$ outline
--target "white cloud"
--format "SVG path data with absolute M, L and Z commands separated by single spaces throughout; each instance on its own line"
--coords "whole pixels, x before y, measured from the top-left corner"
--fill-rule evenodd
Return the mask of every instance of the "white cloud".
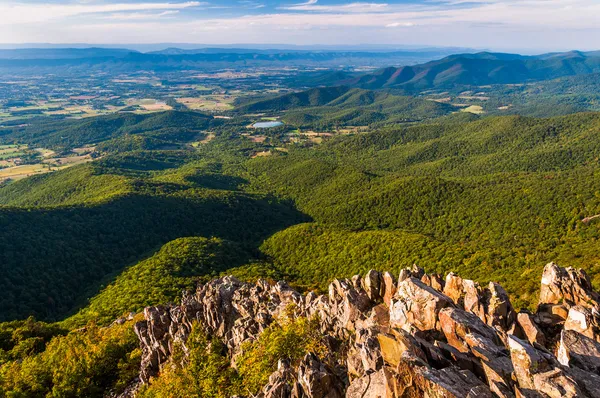
M 124 13 L 119 13 L 111 14 L 101 18 L 107 19 L 114 20 L 147 20 L 160 19 L 165 17 L 174 16 L 178 14 L 180 10 L 169 10 L 158 13 L 145 13 L 140 12 Z
M 259 9 L 264 8 L 267 6 L 265 4 L 250 0 L 241 0 L 237 2 L 244 8 L 251 9 Z
M 600 0 L 433 0 L 418 4 L 392 4 L 356 2 L 338 5 L 325 5 L 314 0 L 290 5 L 286 8 L 260 14 L 241 15 L 245 10 L 264 4 L 253 0 L 240 0 L 236 16 L 234 9 L 229 15 L 217 17 L 208 10 L 214 5 L 197 2 L 174 2 L 133 4 L 122 3 L 52 4 L 5 4 L 0 0 L 0 42 L 121 42 L 147 42 L 246 43 L 250 42 L 277 43 L 390 43 L 496 47 L 539 46 L 544 43 L 549 47 L 592 48 L 600 44 Z M 207 13 L 184 13 L 183 8 L 203 8 Z
M 102 3 L 66 4 L 44 3 L 45 4 L 8 3 L 0 4 L 0 26 L 5 25 L 12 25 L 30 23 L 37 23 L 55 20 L 63 18 L 92 14 L 109 13 L 132 11 L 173 10 L 177 10 L 191 7 L 195 7 L 208 4 L 196 1 L 189 1 L 180 3 Z
M 415 24 L 411 22 L 402 22 L 404 23 L 399 22 L 395 22 L 393 23 L 389 23 L 384 26 L 388 28 L 403 27 L 410 27 L 415 26 Z
M 318 0 L 310 0 L 306 2 L 289 6 L 279 7 L 279 9 L 283 10 L 296 11 L 327 12 L 353 13 L 374 12 L 382 12 L 390 6 L 386 3 L 372 3 L 356 2 L 339 5 L 318 5 Z

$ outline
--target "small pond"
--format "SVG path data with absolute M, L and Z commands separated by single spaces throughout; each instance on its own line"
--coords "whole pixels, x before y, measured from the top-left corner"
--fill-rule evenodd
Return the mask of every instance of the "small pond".
M 279 121 L 269 121 L 265 122 L 258 122 L 254 124 L 253 125 L 254 128 L 270 128 L 277 127 L 283 125 L 283 123 Z

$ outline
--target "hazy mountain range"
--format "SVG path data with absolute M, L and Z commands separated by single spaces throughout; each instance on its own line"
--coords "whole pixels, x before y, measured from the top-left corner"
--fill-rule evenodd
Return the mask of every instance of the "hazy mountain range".
M 46 48 L 42 49 L 12 49 L 0 50 L 0 68 L 14 72 L 33 70 L 54 72 L 58 67 L 70 70 L 147 70 L 152 71 L 191 70 L 210 67 L 284 65 L 321 66 L 339 70 L 343 65 L 405 65 L 387 67 L 359 76 L 340 73 L 327 73 L 314 80 L 313 85 L 341 85 L 370 89 L 395 88 L 410 92 L 434 88 L 445 88 L 457 85 L 516 84 L 600 72 L 600 51 L 588 52 L 573 51 L 564 53 L 550 53 L 532 56 L 489 52 L 456 54 L 437 59 L 444 56 L 444 49 L 422 49 L 395 51 L 322 51 L 228 48 L 212 48 L 190 49 L 172 48 L 146 53 L 125 49 L 109 48 Z
M 435 61 L 413 66 L 391 67 L 379 70 L 373 73 L 350 79 L 340 81 L 336 83 L 371 89 L 390 88 L 402 88 L 410 91 L 423 89 L 449 87 L 455 85 L 517 84 L 529 81 L 547 80 L 567 76 L 583 75 L 600 71 L 600 52 L 585 52 L 573 51 L 565 53 L 552 53 L 535 56 L 526 56 L 515 54 L 493 53 L 462 54 L 454 55 Z

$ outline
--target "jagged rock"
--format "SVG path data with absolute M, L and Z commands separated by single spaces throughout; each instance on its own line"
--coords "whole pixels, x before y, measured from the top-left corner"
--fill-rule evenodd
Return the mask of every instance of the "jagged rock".
M 140 379 L 146 384 L 151 377 L 156 375 L 161 365 L 166 362 L 170 354 L 170 337 L 168 334 L 171 321 L 169 313 L 166 307 L 160 306 L 148 307 L 144 310 L 144 315 L 146 320 L 138 322 L 134 325 L 134 330 L 140 341 L 142 348 L 142 353 L 140 375 Z
M 438 274 L 425 274 L 421 277 L 421 281 L 428 286 L 441 293 L 444 289 L 445 283 L 442 277 Z
M 414 263 L 410 270 L 411 274 L 411 276 L 417 279 L 420 279 L 425 276 L 425 271 L 420 267 L 415 264 Z
M 329 287 L 329 304 L 331 312 L 329 316 L 333 315 L 341 328 L 352 331 L 355 330 L 355 322 L 365 318 L 372 304 L 366 293 L 361 289 L 357 289 L 346 280 L 341 280 L 337 279 Z
M 476 358 L 468 353 L 464 353 L 458 350 L 452 346 L 444 342 L 440 341 L 435 341 L 435 346 L 440 348 L 444 356 L 450 360 L 455 366 L 462 370 L 468 370 L 475 374 L 482 374 L 484 373 L 477 358 Z
M 532 344 L 536 343 L 542 346 L 544 346 L 546 342 L 545 336 L 535 322 L 533 316 L 528 312 L 522 311 L 517 314 L 517 321 L 520 327 L 528 341 Z
M 474 314 L 478 317 L 483 321 L 487 320 L 486 319 L 486 312 L 484 304 L 482 301 L 482 295 L 481 290 L 478 284 L 471 280 L 463 280 L 462 284 L 464 293 L 463 306 L 466 311 Z
M 511 376 L 513 372 L 513 367 L 507 352 L 495 329 L 487 325 L 474 314 L 455 308 L 448 308 L 440 311 L 440 321 L 442 330 L 450 346 L 462 353 L 462 356 L 452 354 L 460 360 L 459 365 L 463 370 L 469 370 L 486 379 L 496 391 L 505 391 L 504 395 L 508 395 L 507 391 L 511 391 Z
M 372 331 L 363 329 L 358 333 L 360 346 L 359 350 L 363 368 L 367 372 L 379 370 L 383 365 L 383 360 L 380 349 L 379 342 L 376 336 L 374 336 Z
M 389 307 L 391 306 L 391 301 L 397 290 L 397 284 L 393 276 L 388 272 L 383 273 L 383 280 L 384 290 L 383 299 L 385 304 Z
M 486 323 L 486 311 L 482 296 L 482 292 L 478 284 L 471 280 L 465 280 L 453 273 L 449 273 L 446 278 L 443 293 L 452 299 L 455 304 L 460 308 L 464 308 L 467 312 L 471 312 L 477 316 Z
M 373 301 L 378 301 L 382 299 L 382 294 L 384 291 L 383 285 L 382 287 L 383 279 L 382 274 L 374 270 L 370 270 L 365 276 L 363 286 L 366 293 L 369 298 Z
M 431 368 L 419 358 L 413 358 L 409 356 L 405 356 L 396 369 L 396 376 L 393 384 L 396 397 L 450 397 L 462 398 L 466 397 L 473 398 L 477 397 L 492 398 L 493 395 L 487 386 L 472 373 L 468 371 L 460 370 L 454 367 L 450 367 L 439 370 Z
M 198 321 L 206 333 L 225 342 L 233 366 L 244 342 L 253 340 L 274 321 L 283 316 L 318 317 L 325 354 L 321 359 L 310 353 L 296 367 L 282 360 L 259 396 L 265 398 L 328 398 L 407 397 L 600 397 L 600 347 L 598 298 L 583 271 L 559 268 L 550 263 L 545 269 L 538 311 L 534 314 L 523 311 L 516 314 L 504 290 L 493 282 L 483 289 L 475 282 L 451 274 L 443 281 L 439 276 L 426 274 L 418 267 L 402 270 L 397 280 L 390 274 L 371 271 L 362 277 L 332 281 L 327 296 L 309 293 L 304 296 L 282 281 L 272 285 L 261 279 L 255 284 L 244 283 L 232 277 L 217 279 L 198 287 L 194 293 L 184 294 L 181 305 L 149 307 L 144 310 L 145 320 L 134 325 L 143 352 L 138 382 L 126 391 L 134 393 L 141 383 L 146 383 L 169 361 L 176 343 L 187 356 L 186 341 L 194 322 Z
M 587 308 L 579 305 L 569 308 L 568 315 L 564 325 L 564 330 L 573 330 L 591 339 L 594 339 L 600 343 L 600 314 L 597 308 Z
M 383 365 L 383 360 L 380 349 L 379 343 L 376 336 L 374 335 L 374 331 L 369 329 L 358 329 L 356 335 L 354 346 L 349 350 L 346 361 L 349 375 L 357 377 L 360 377 L 366 373 L 369 373 L 380 369 Z
M 577 383 L 587 394 L 587 396 L 595 398 L 596 397 L 600 397 L 600 376 L 574 367 L 575 368 L 564 369 Z
M 488 286 L 489 296 L 487 312 L 486 316 L 488 325 L 493 326 L 501 330 L 506 331 L 510 328 L 515 321 L 516 317 L 516 314 L 510 302 L 509 296 L 501 286 L 491 281 Z
M 347 389 L 345 397 L 348 398 L 364 398 L 368 397 L 379 398 L 392 398 L 397 396 L 393 390 L 393 380 L 392 371 L 388 368 L 383 368 L 374 373 L 370 373 L 360 378 L 353 381 Z
M 589 306 L 593 306 L 597 305 L 599 297 L 598 293 L 594 292 L 589 277 L 582 269 L 566 268 L 561 268 L 553 263 L 549 263 L 544 269 L 542 277 L 540 296 L 539 303 L 550 304 L 559 304 L 564 301 L 570 306 L 576 305 Z
M 540 324 L 546 327 L 553 327 L 557 325 L 562 324 L 566 319 L 568 315 L 568 309 L 566 305 L 562 304 L 539 304 L 536 314 L 540 322 Z
M 581 369 L 600 374 L 600 343 L 573 330 L 562 330 L 557 356 L 560 363 L 566 366 L 577 367 Z
M 426 331 L 436 329 L 437 321 L 437 315 L 441 309 L 454 305 L 449 298 L 426 285 L 416 278 L 412 277 L 403 281 L 399 284 L 398 289 L 392 300 L 390 307 L 390 322 L 391 326 L 409 329 L 413 327 L 422 331 Z
M 226 277 L 221 280 L 209 283 L 196 293 L 196 301 L 200 304 L 201 318 L 206 328 L 214 335 L 221 338 L 231 329 L 235 320 L 235 307 L 233 302 L 233 296 L 237 289 L 243 286 L 241 282 L 233 277 Z M 243 300 L 245 303 L 250 301 Z M 242 308 L 241 304 L 238 308 Z
M 549 263 L 544 269 L 541 282 L 540 298 L 537 313 L 541 323 L 549 326 L 553 326 L 563 322 L 567 319 L 569 309 L 574 306 L 578 305 L 587 308 L 600 308 L 600 296 L 592 290 L 591 281 L 585 272 L 581 269 L 567 268 L 561 268 L 553 263 Z
M 409 355 L 415 358 L 419 358 L 424 361 L 426 360 L 425 353 L 420 349 L 418 344 L 414 337 L 407 332 L 401 329 L 392 329 L 389 334 L 380 334 L 377 336 L 383 361 L 390 367 L 395 368 L 399 365 L 402 360 L 403 356 Z
M 480 341 L 484 341 L 495 347 L 500 344 L 500 340 L 495 330 L 482 322 L 479 318 L 472 314 L 456 308 L 445 308 L 439 312 L 439 319 L 441 328 L 449 344 L 462 352 L 470 352 L 469 344 L 474 344 L 478 340 L 473 339 L 474 336 L 478 336 Z
M 344 395 L 340 388 L 343 384 L 332 371 L 313 354 L 307 354 L 298 367 L 298 383 L 305 396 L 309 398 L 342 398 Z
M 289 398 L 292 396 L 293 386 L 295 382 L 294 372 L 288 360 L 280 360 L 278 363 L 277 369 L 274 373 L 270 375 L 268 384 L 263 388 L 262 393 L 258 396 L 261 398 Z
M 551 398 L 565 398 L 584 397 L 585 393 L 580 389 L 575 380 L 568 376 L 561 369 L 554 369 L 547 372 L 541 373 L 537 373 L 533 375 L 533 383 L 535 387 L 535 390 Z
M 462 303 L 460 301 L 463 295 L 463 279 L 455 274 L 451 272 L 446 277 L 443 293 L 451 299 L 456 305 L 462 306 Z
M 533 347 L 519 338 L 512 336 L 508 336 L 508 342 L 515 374 L 518 383 L 521 390 L 535 390 L 534 374 L 541 373 L 552 369 L 545 357 Z

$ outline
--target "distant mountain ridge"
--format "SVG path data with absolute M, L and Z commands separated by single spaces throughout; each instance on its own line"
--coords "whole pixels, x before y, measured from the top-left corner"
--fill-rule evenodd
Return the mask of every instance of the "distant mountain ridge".
M 258 66 L 279 63 L 299 65 L 316 65 L 339 69 L 340 65 L 367 65 L 373 67 L 422 63 L 448 55 L 449 51 L 439 49 L 391 50 L 387 51 L 351 50 L 298 50 L 227 48 L 211 48 L 185 49 L 169 47 L 161 50 L 144 53 L 125 49 L 93 48 L 83 48 L 0 49 L 0 68 L 15 71 L 23 71 L 34 68 L 38 73 L 40 68 L 47 68 L 49 73 L 54 73 L 54 68 L 68 67 L 70 70 L 79 69 L 87 73 L 90 69 L 110 72 L 117 70 L 123 71 L 144 69 L 153 71 L 170 70 L 185 70 L 212 67 L 227 67 L 234 62 L 246 66 Z
M 137 53 L 137 51 L 128 49 L 108 48 L 98 48 L 93 47 L 89 48 L 44 48 L 4 49 L 0 49 L 0 59 L 15 60 L 35 60 L 62 59 L 68 59 L 73 60 L 78 59 L 103 57 L 120 58 L 124 57 L 131 53 Z
M 261 66 L 274 64 L 327 66 L 332 69 L 340 69 L 340 65 L 368 65 L 372 67 L 391 65 L 404 65 L 387 67 L 358 77 L 332 74 L 310 84 L 314 86 L 339 85 L 369 89 L 394 88 L 412 92 L 434 88 L 444 88 L 460 85 L 516 84 L 600 72 L 600 51 L 585 52 L 573 51 L 562 53 L 550 53 L 532 56 L 515 54 L 486 52 L 456 54 L 437 59 L 449 53 L 436 49 L 399 50 L 383 51 L 331 50 L 296 50 L 229 48 L 213 48 L 183 49 L 174 47 L 146 53 L 123 49 L 97 48 L 56 48 L 0 50 L 0 68 L 16 71 L 30 69 L 38 71 L 43 68 L 53 73 L 57 68 L 69 68 L 68 70 L 83 70 L 124 71 L 141 69 L 150 71 L 185 70 L 214 67 L 227 67 L 233 64 L 248 66 Z
M 369 74 L 336 83 L 368 89 L 397 88 L 413 91 L 434 88 L 445 88 L 458 85 L 518 84 L 530 81 L 547 80 L 567 76 L 572 76 L 592 73 L 600 71 L 600 52 L 586 52 L 572 51 L 565 53 L 554 53 L 535 56 L 527 56 L 515 54 L 493 53 L 486 52 L 474 54 L 457 54 L 438 60 L 419 65 L 385 68 Z
M 33 60 L 54 59 L 69 60 L 109 56 L 115 58 L 128 57 L 123 61 L 136 61 L 140 60 L 157 61 L 171 60 L 194 61 L 226 60 L 233 61 L 248 59 L 280 60 L 313 58 L 330 59 L 346 57 L 367 58 L 387 58 L 397 56 L 432 57 L 443 55 L 438 51 L 379 51 L 375 52 L 365 51 L 332 51 L 272 50 L 239 49 L 219 48 L 206 48 L 189 50 L 176 48 L 169 48 L 162 50 L 145 53 L 124 49 L 104 49 L 100 48 L 80 49 L 20 49 L 0 50 L 0 59 L 24 59 Z

